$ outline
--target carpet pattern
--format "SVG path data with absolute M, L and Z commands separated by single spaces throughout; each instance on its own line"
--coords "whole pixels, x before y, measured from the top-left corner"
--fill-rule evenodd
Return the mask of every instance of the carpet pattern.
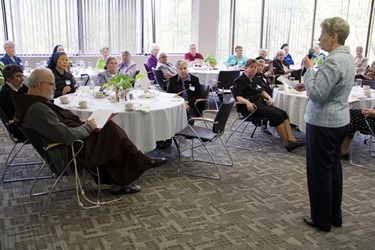
M 302 222 L 302 217 L 309 214 L 309 204 L 307 190 L 305 164 L 305 148 L 300 148 L 288 154 L 278 138 L 271 142 L 271 136 L 265 135 L 262 144 L 263 149 L 259 152 L 229 148 L 234 163 L 233 167 L 220 167 L 221 180 L 213 180 L 176 173 L 176 146 L 163 150 L 155 150 L 149 155 L 166 157 L 170 160 L 166 165 L 146 172 L 136 183 L 142 186 L 142 191 L 136 194 L 124 196 L 121 201 L 95 209 L 77 211 L 44 218 L 39 214 L 44 197 L 29 197 L 31 181 L 0 184 L 0 249 L 179 249 L 374 249 L 375 229 L 375 172 L 371 170 L 352 166 L 347 162 L 343 162 L 344 187 L 343 204 L 343 228 L 335 228 L 329 233 L 323 233 L 309 227 Z M 12 144 L 3 125 L 0 123 L 0 175 L 4 173 L 5 161 Z M 367 147 L 361 139 L 353 142 L 355 158 L 364 165 L 375 170 L 374 159 L 367 156 Z M 75 206 L 75 191 L 60 193 L 53 198 L 52 210 Z M 21 160 L 39 159 L 37 155 L 29 146 L 20 155 Z M 209 165 L 202 167 L 197 164 L 184 164 L 186 171 L 207 169 L 208 174 L 214 173 Z M 227 160 L 224 151 L 217 145 L 212 148 L 218 159 Z M 30 167 L 25 170 L 17 168 L 16 175 L 32 175 L 35 171 Z M 74 177 L 70 175 L 63 179 L 64 184 L 72 183 Z M 227 131 L 236 115 L 234 111 L 227 126 Z M 89 178 L 88 188 L 95 187 L 94 182 Z M 294 131 L 298 138 L 303 139 L 304 134 Z M 104 198 L 112 198 L 104 189 Z M 248 146 L 254 142 L 243 142 Z M 42 181 L 42 190 L 46 184 Z M 222 137 L 228 136 L 229 130 Z M 239 137 L 233 139 L 238 143 Z

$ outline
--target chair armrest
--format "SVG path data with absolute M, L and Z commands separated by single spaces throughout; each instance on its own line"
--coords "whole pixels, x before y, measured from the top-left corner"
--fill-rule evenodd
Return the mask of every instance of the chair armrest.
M 4 125 L 13 125 L 14 124 L 14 120 L 10 120 Z
M 199 117 L 193 117 L 188 120 L 190 121 L 200 121 L 214 123 L 214 120 L 209 118 Z
M 195 103 L 206 101 L 208 101 L 208 99 L 204 98 L 199 98 L 195 100 Z

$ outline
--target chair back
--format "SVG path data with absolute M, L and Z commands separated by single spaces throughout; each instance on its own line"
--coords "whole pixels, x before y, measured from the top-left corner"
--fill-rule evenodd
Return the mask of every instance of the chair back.
M 218 88 L 221 89 L 230 89 L 231 85 L 232 86 L 235 79 L 240 76 L 240 70 L 226 70 L 224 71 L 219 71 L 218 80 Z
M 167 88 L 166 84 L 166 80 L 162 71 L 163 70 L 157 69 L 152 69 L 153 74 L 155 77 L 156 83 L 164 90 L 168 89 Z
M 207 106 L 207 103 L 210 90 L 210 85 L 201 84 L 197 90 L 198 96 L 199 98 L 206 99 L 205 101 L 201 101 L 197 103 L 196 104 L 196 108 L 201 115 L 203 111 Z
M 68 161 L 67 156 L 67 144 L 62 144 L 52 148 L 54 149 L 48 149 L 48 146 L 41 136 L 37 133 L 31 129 L 21 126 L 20 125 L 20 129 L 25 136 L 39 154 L 47 163 L 52 172 L 56 174 L 56 175 L 60 175 L 64 170 L 65 166 L 66 166 Z
M 370 89 L 375 89 L 375 80 L 362 79 L 362 86 L 365 85 L 369 85 L 370 87 Z
M 146 63 L 144 63 L 144 66 L 149 80 L 154 80 L 154 74 L 153 73 Z
M 227 102 L 223 102 L 219 109 L 214 121 L 215 121 L 213 126 L 212 129 L 213 133 L 219 134 L 220 135 L 224 133 L 226 124 L 232 109 L 234 104 L 234 99 L 232 98 Z
M 81 74 L 80 77 L 80 81 L 81 81 L 85 82 L 83 84 L 83 86 L 87 86 L 87 84 L 88 84 L 90 80 L 90 76 L 87 74 Z
M 26 140 L 25 136 L 20 132 L 17 126 L 11 123 L 11 121 L 6 114 L 2 108 L 0 108 L 0 118 L 2 122 L 6 128 L 9 134 L 12 141 L 16 143 L 23 142 L 27 141 Z

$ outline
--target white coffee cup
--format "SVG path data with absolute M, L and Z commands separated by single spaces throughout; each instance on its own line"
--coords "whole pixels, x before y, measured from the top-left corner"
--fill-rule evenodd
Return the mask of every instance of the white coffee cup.
M 134 110 L 134 103 L 130 102 L 125 102 L 125 109 L 126 111 L 130 111 Z
M 88 102 L 85 100 L 81 100 L 78 102 L 78 106 L 81 108 L 87 108 L 88 106 Z
M 60 102 L 63 104 L 68 104 L 70 100 L 68 96 L 60 96 Z
M 370 90 L 370 85 L 363 85 L 363 90 Z
M 364 90 L 363 92 L 364 96 L 369 97 L 371 97 L 371 91 L 369 90 Z
M 282 84 L 278 86 L 279 88 L 279 90 L 285 90 L 285 85 Z
M 103 92 L 99 91 L 96 91 L 95 93 L 95 97 L 98 98 L 103 98 L 104 96 Z

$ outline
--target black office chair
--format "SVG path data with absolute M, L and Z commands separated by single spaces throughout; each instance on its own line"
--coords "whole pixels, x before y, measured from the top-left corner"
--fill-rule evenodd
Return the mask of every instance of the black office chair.
M 194 125 L 188 125 L 188 126 L 174 135 L 173 140 L 177 148 L 177 172 L 179 173 L 213 179 L 221 179 L 221 174 L 217 165 L 232 166 L 233 162 L 230 154 L 226 146 L 223 142 L 221 138 L 225 130 L 225 126 L 232 109 L 234 102 L 233 98 L 228 102 L 223 102 L 214 119 L 212 119 L 201 117 L 193 117 L 192 120 L 211 124 L 207 127 Z M 208 147 L 210 143 L 213 143 L 218 140 L 220 141 L 228 156 L 227 161 L 229 160 L 229 162 L 219 162 L 214 158 L 213 153 Z M 189 149 L 191 152 L 191 161 L 181 161 L 181 147 L 182 137 L 192 141 Z M 210 164 L 215 164 L 216 175 L 202 174 L 201 171 L 200 164 L 195 164 L 198 162 Z M 200 168 L 197 171 L 191 171 L 187 172 L 182 170 L 182 165 L 186 163 L 193 163 L 189 164 L 191 168 Z M 204 147 L 205 151 L 200 151 L 196 149 Z M 197 141 L 197 146 L 193 143 Z M 220 155 L 222 155 L 222 150 L 220 150 Z
M 5 162 L 5 170 L 2 176 L 2 183 L 21 181 L 33 180 L 37 177 L 33 176 L 27 177 L 9 177 L 8 172 L 11 167 L 32 166 L 37 166 L 43 164 L 43 161 L 16 162 L 14 162 L 17 158 L 18 155 L 21 151 L 26 145 L 31 145 L 27 139 L 13 122 L 13 120 L 10 120 L 2 109 L 0 107 L 0 117 L 2 122 L 6 128 L 10 138 L 14 144 L 8 155 L 8 156 Z M 39 178 L 50 178 L 54 175 L 48 175 L 46 176 L 42 176 Z
M 162 71 L 163 70 L 157 69 L 152 69 L 152 71 L 155 77 L 156 84 L 158 84 L 160 88 L 164 90 L 165 91 L 166 91 L 168 87 L 166 81 L 166 80 Z
M 201 84 L 199 87 L 198 92 L 199 98 L 195 100 L 194 106 L 200 116 L 202 116 L 203 112 L 207 109 L 208 105 L 208 97 L 210 90 L 210 86 L 208 85 Z
M 368 138 L 366 138 L 364 142 L 367 144 L 368 144 L 368 153 L 370 157 L 375 158 L 375 148 L 373 148 L 375 143 L 375 135 L 374 130 L 375 128 L 372 128 L 367 120 L 367 117 L 364 117 L 366 123 L 368 127 L 368 129 L 359 131 L 359 133 L 363 135 L 368 136 Z M 349 153 L 350 157 L 350 161 L 349 162 L 351 165 L 359 167 L 368 169 L 374 171 L 375 171 L 375 168 L 371 167 L 364 166 L 356 162 L 353 158 L 353 143 L 350 147 L 350 151 Z
M 222 95 L 227 94 L 230 96 L 231 93 L 230 88 L 232 86 L 235 79 L 240 76 L 241 71 L 239 70 L 222 70 L 224 71 L 219 71 L 219 73 L 217 81 L 212 86 L 212 91 L 216 93 L 219 98 L 220 101 L 223 101 L 224 96 Z M 218 107 L 217 100 L 215 100 L 216 106 L 217 109 Z
M 113 199 L 108 201 L 100 201 L 101 191 L 101 186 L 99 168 L 97 167 L 95 172 L 89 171 L 96 176 L 98 184 L 96 200 L 93 201 L 89 199 L 83 189 L 83 185 L 79 176 L 76 156 L 80 153 L 84 146 L 84 142 L 81 140 L 77 140 L 69 142 L 60 142 L 47 144 L 45 140 L 39 134 L 28 128 L 20 126 L 20 129 L 33 146 L 40 156 L 44 159 L 44 163 L 40 169 L 37 178 L 47 165 L 51 171 L 55 173 L 57 177 L 56 179 L 48 191 L 34 192 L 38 178 L 35 179 L 30 190 L 30 196 L 48 195 L 45 199 L 40 212 L 42 217 L 64 213 L 80 209 L 85 209 L 96 208 L 102 205 L 112 203 L 120 200 L 122 197 Z M 76 190 L 78 208 L 63 207 L 65 208 L 61 211 L 54 210 L 50 213 L 44 213 L 48 202 L 52 202 L 51 197 L 53 193 L 74 190 Z M 57 190 L 57 186 L 60 182 L 61 178 L 66 175 L 71 166 L 73 166 L 75 179 L 75 185 L 69 185 L 69 187 L 64 187 Z M 83 181 L 85 179 L 85 171 L 83 171 L 84 175 Z M 46 187 L 44 182 L 43 187 L 44 189 Z M 80 200 L 82 196 L 84 200 Z
M 254 136 L 257 129 L 259 128 L 262 138 L 263 136 L 263 130 L 265 125 L 267 124 L 268 120 L 267 118 L 253 118 L 252 116 L 256 111 L 256 105 L 254 111 L 245 117 L 240 112 L 241 108 L 246 105 L 238 102 L 237 103 L 236 95 L 233 86 L 230 88 L 234 99 L 236 100 L 236 108 L 238 116 L 233 122 L 231 126 L 231 132 L 227 139 L 225 143 L 227 147 L 233 147 L 253 151 L 261 151 L 262 149 L 259 142 L 263 142 L 263 138 L 261 141 L 256 140 Z M 243 140 L 249 140 L 255 142 L 255 146 L 244 145 Z M 235 133 L 239 133 L 239 138 L 231 139 Z M 253 124 L 253 128 L 251 132 L 247 132 L 247 128 L 250 126 L 251 128 Z

